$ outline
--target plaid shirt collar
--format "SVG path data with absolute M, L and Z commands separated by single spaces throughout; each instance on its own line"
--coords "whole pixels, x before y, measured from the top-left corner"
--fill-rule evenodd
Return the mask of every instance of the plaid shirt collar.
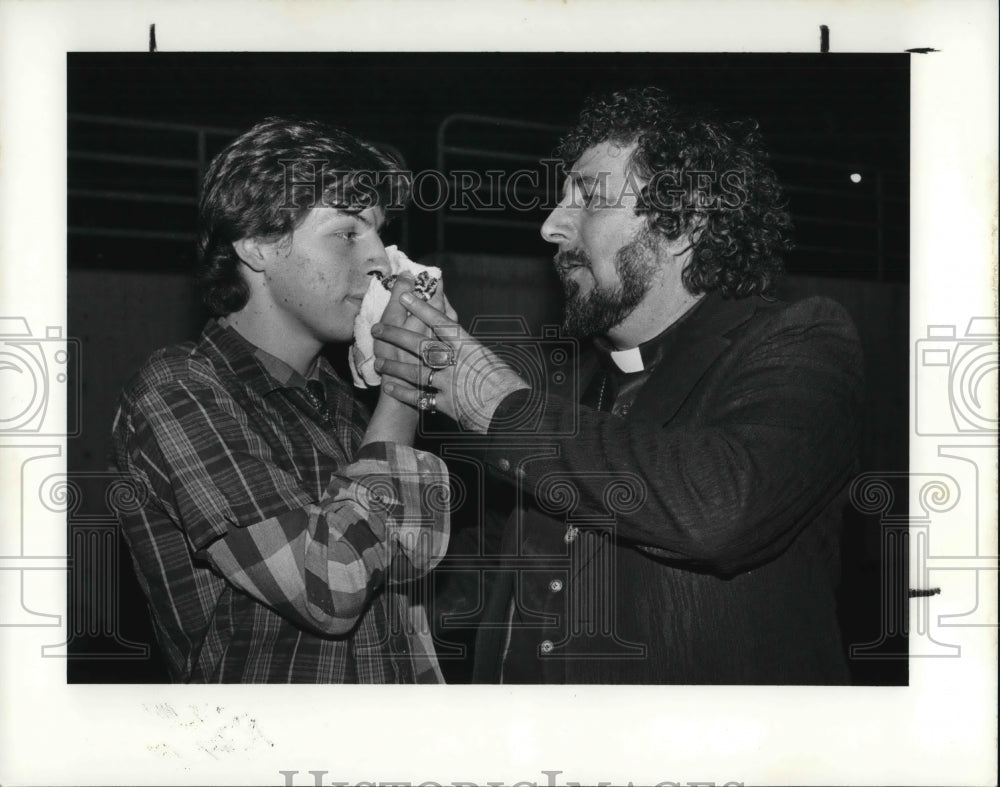
M 221 354 L 227 358 L 231 366 L 251 389 L 264 396 L 276 390 L 296 387 L 304 389 L 308 380 L 318 380 L 327 384 L 332 380 L 340 380 L 325 357 L 319 356 L 306 377 L 301 374 L 284 361 L 254 344 L 233 328 L 225 317 L 209 320 L 203 332 L 203 341 L 207 341 L 216 346 Z

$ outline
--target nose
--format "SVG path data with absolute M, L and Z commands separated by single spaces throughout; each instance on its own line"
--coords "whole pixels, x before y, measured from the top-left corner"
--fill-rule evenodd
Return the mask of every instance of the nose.
M 386 252 L 384 244 L 379 236 L 373 234 L 370 248 L 366 250 L 368 252 L 365 259 L 365 273 L 366 275 L 376 271 L 384 276 L 390 275 L 392 271 Z
M 567 199 L 563 199 L 551 212 L 541 227 L 541 235 L 548 242 L 556 244 L 562 244 L 572 241 L 576 235 L 575 220 L 575 212 Z

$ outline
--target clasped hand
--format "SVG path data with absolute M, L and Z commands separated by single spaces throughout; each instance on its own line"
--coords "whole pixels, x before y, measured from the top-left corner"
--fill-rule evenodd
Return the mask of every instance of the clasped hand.
M 436 307 L 434 299 L 428 304 L 408 291 L 399 295 L 399 303 L 410 315 L 401 325 L 397 315 L 391 314 L 373 327 L 372 334 L 375 338 L 376 371 L 393 379 L 383 380 L 382 392 L 416 408 L 423 391 L 433 392 L 436 410 L 450 417 L 467 430 L 485 434 L 498 404 L 511 392 L 530 387 L 514 370 L 459 325 L 456 314 L 443 296 L 442 308 Z M 421 358 L 421 351 L 429 340 L 451 347 L 453 362 L 442 368 L 430 369 Z

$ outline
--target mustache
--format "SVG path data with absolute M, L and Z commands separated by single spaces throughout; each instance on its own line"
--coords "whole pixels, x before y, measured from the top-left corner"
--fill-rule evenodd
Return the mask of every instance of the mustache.
M 559 251 L 553 258 L 557 271 L 562 272 L 570 268 L 582 265 L 590 266 L 591 260 L 588 254 L 582 250 L 575 250 Z

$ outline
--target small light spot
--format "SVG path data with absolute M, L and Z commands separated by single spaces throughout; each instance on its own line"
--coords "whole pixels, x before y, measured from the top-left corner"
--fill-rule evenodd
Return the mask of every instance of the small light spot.
M 861 182 L 862 178 L 861 173 L 851 173 L 850 178 L 851 182 L 856 184 Z

